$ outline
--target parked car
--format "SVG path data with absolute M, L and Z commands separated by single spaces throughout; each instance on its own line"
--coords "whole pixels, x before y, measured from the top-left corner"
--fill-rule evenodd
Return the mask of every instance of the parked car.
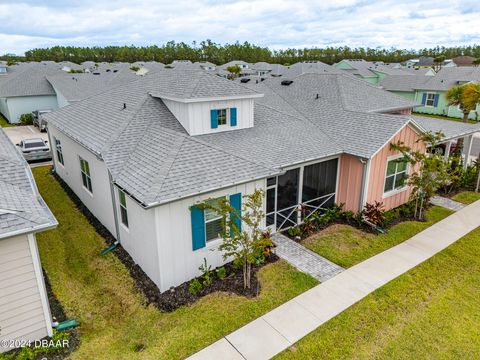
M 52 154 L 50 149 L 48 145 L 48 141 L 46 141 L 40 138 L 35 138 L 31 139 L 22 140 L 20 143 L 16 144 L 19 149 L 24 157 L 27 161 L 44 160 L 52 160 Z
M 46 122 L 43 118 L 43 115 L 49 113 L 53 111 L 51 109 L 47 109 L 45 110 L 37 110 L 32 112 L 33 118 L 33 125 L 38 127 L 40 131 L 46 131 Z

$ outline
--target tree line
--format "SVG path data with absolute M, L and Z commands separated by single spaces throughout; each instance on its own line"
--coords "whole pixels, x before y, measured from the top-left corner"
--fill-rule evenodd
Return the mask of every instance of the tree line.
M 4 60 L 28 61 L 40 61 L 45 60 L 58 61 L 70 61 L 76 63 L 81 63 L 85 61 L 106 62 L 120 62 L 155 61 L 168 64 L 175 60 L 208 61 L 217 64 L 223 64 L 233 60 L 243 60 L 250 63 L 262 61 L 283 64 L 292 64 L 296 62 L 318 60 L 331 65 L 343 59 L 364 59 L 368 61 L 401 62 L 413 57 L 424 56 L 451 58 L 462 54 L 480 58 L 480 45 L 449 47 L 439 47 L 413 50 L 390 48 L 353 48 L 346 46 L 322 48 L 318 47 L 298 49 L 293 48 L 274 50 L 247 42 L 222 45 L 209 40 L 198 43 L 194 42 L 192 44 L 170 41 L 160 46 L 120 46 L 90 47 L 56 46 L 49 48 L 38 48 L 26 51 L 24 57 L 15 57 L 15 59 L 3 57 Z

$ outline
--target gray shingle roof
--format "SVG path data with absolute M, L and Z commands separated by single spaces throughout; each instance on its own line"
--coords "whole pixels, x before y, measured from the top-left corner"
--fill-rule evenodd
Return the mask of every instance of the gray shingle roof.
M 419 116 L 412 116 L 413 120 L 426 131 L 432 132 L 436 132 L 441 131 L 445 135 L 445 139 L 452 139 L 468 135 L 473 133 L 480 132 L 480 124 L 473 124 L 460 122 L 429 117 Z
M 59 73 L 54 75 L 50 75 L 46 77 L 49 83 L 53 86 L 54 90 L 62 95 L 67 101 L 72 102 L 79 101 L 107 90 L 115 86 L 133 81 L 138 79 L 134 72 L 128 69 L 124 69 L 116 73 L 112 72 L 103 72 L 99 75 L 94 75 L 91 73 L 79 74 Z
M 426 83 L 430 80 L 431 76 L 419 75 L 392 75 L 386 77 L 382 82 L 381 80 L 380 86 L 386 90 L 391 91 L 400 91 L 411 92 L 418 88 L 420 88 Z
M 0 127 L 0 235 L 0 239 L 11 236 L 15 233 L 26 233 L 35 231 L 57 225 L 57 223 L 53 215 L 39 195 L 28 165 L 15 147 L 8 138 L 4 131 Z
M 176 71 L 166 70 L 158 73 L 158 85 L 155 89 L 151 91 L 151 95 L 155 97 L 163 98 L 194 99 L 238 96 L 258 96 L 258 93 L 237 83 L 228 80 L 200 70 L 189 70 Z
M 0 80 L 0 97 L 34 96 L 49 95 L 56 95 L 50 83 L 46 79 L 47 75 L 60 71 L 62 66 L 55 64 L 32 63 L 23 65 L 18 71 L 2 76 L 3 80 Z
M 438 71 L 438 73 L 434 76 L 430 76 L 428 81 L 420 86 L 416 87 L 418 89 L 430 90 L 445 91 L 454 86 L 471 81 L 476 82 L 480 82 L 480 68 L 476 67 L 451 67 L 447 68 L 445 67 Z
M 250 85 L 253 89 L 257 87 L 265 94 L 264 98 L 256 100 L 257 102 L 280 109 L 285 112 L 297 116 L 302 116 L 317 126 L 337 147 L 348 153 L 358 156 L 369 158 L 381 147 L 400 129 L 410 121 L 408 117 L 393 115 L 375 114 L 382 109 L 405 108 L 411 107 L 412 103 L 400 97 L 377 88 L 359 79 L 354 79 L 347 75 L 323 74 L 305 74 L 293 79 L 293 83 L 288 86 L 281 85 L 281 79 L 268 79 L 258 85 L 254 84 Z M 317 146 L 325 146 L 324 142 L 319 142 Z

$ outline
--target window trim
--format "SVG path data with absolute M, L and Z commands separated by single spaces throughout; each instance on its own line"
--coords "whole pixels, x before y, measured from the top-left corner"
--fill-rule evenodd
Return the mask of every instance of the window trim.
M 217 113 L 217 127 L 223 126 L 221 127 L 227 126 L 229 125 L 230 117 L 230 108 L 219 108 L 221 109 L 216 109 Z M 220 123 L 220 116 L 219 112 L 221 111 L 225 111 L 225 123 Z
M 79 155 L 80 167 L 81 176 L 82 180 L 82 185 L 85 190 L 90 194 L 93 195 L 93 187 L 90 170 L 90 166 L 88 161 L 84 159 Z M 82 167 L 82 161 L 88 164 L 88 174 L 85 172 L 84 171 Z M 86 186 L 84 182 L 83 175 L 89 180 L 90 188 L 92 189 L 90 189 Z
M 207 223 L 210 223 L 214 221 L 222 220 L 222 216 L 220 215 L 212 219 L 208 220 L 207 219 L 206 212 L 209 211 L 213 211 L 209 209 L 205 209 L 204 212 L 204 223 L 205 241 L 205 245 L 207 246 L 218 240 L 222 239 L 220 238 L 222 237 L 218 236 L 209 240 L 207 234 Z M 212 200 L 226 199 L 226 196 L 220 196 L 215 198 L 211 199 Z M 228 218 L 224 220 L 228 221 Z
M 437 93 L 431 92 L 426 92 L 425 105 L 423 106 L 431 108 L 435 107 L 435 98 L 437 95 Z M 428 100 L 429 95 L 433 95 L 433 99 L 431 99 L 432 103 L 432 105 L 428 105 L 427 102 L 428 104 L 429 98 Z
M 128 211 L 127 206 L 126 196 L 127 197 L 126 193 L 122 190 L 118 188 L 118 200 L 120 211 L 120 221 L 123 226 L 128 230 L 129 228 Z M 126 222 L 125 224 L 122 209 L 125 213 L 125 216 Z M 122 194 L 123 196 L 124 204 L 122 204 Z
M 387 178 L 388 167 L 388 163 L 403 157 L 403 155 L 402 154 L 398 154 L 388 157 L 387 156 L 386 166 L 384 174 L 384 179 L 382 193 L 383 193 L 382 198 L 384 199 L 395 195 L 403 192 L 408 188 L 408 184 L 406 183 L 400 188 L 397 189 L 393 188 L 393 189 L 386 192 L 385 191 L 385 186 Z M 410 163 L 407 162 L 406 165 L 405 173 L 408 177 L 410 170 Z M 401 172 L 396 172 L 392 175 L 388 175 L 388 177 L 394 176 L 394 181 L 393 185 L 395 185 L 395 182 L 397 174 L 403 173 L 403 171 Z
M 63 151 L 62 147 L 61 142 L 58 138 L 54 137 L 53 138 L 54 140 L 55 150 L 58 162 L 64 167 L 64 160 Z

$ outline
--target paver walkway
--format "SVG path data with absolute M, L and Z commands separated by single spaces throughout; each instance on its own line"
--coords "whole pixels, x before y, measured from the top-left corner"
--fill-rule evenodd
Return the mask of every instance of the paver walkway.
M 440 206 L 449 209 L 453 211 L 458 211 L 464 208 L 466 205 L 456 201 L 452 200 L 451 199 L 439 196 L 435 196 L 431 198 L 430 202 L 434 205 Z
M 316 286 L 223 338 L 190 357 L 190 359 L 269 359 L 284 350 L 321 325 L 380 287 L 433 256 L 479 226 L 480 226 L 480 201 L 476 201 L 423 231 L 406 241 L 344 271 L 331 279 Z
M 345 269 L 321 256 L 285 236 L 280 233 L 276 233 L 272 235 L 272 240 L 276 246 L 274 250 L 276 255 L 285 260 L 299 270 L 308 274 L 320 281 L 323 282 L 344 271 Z

